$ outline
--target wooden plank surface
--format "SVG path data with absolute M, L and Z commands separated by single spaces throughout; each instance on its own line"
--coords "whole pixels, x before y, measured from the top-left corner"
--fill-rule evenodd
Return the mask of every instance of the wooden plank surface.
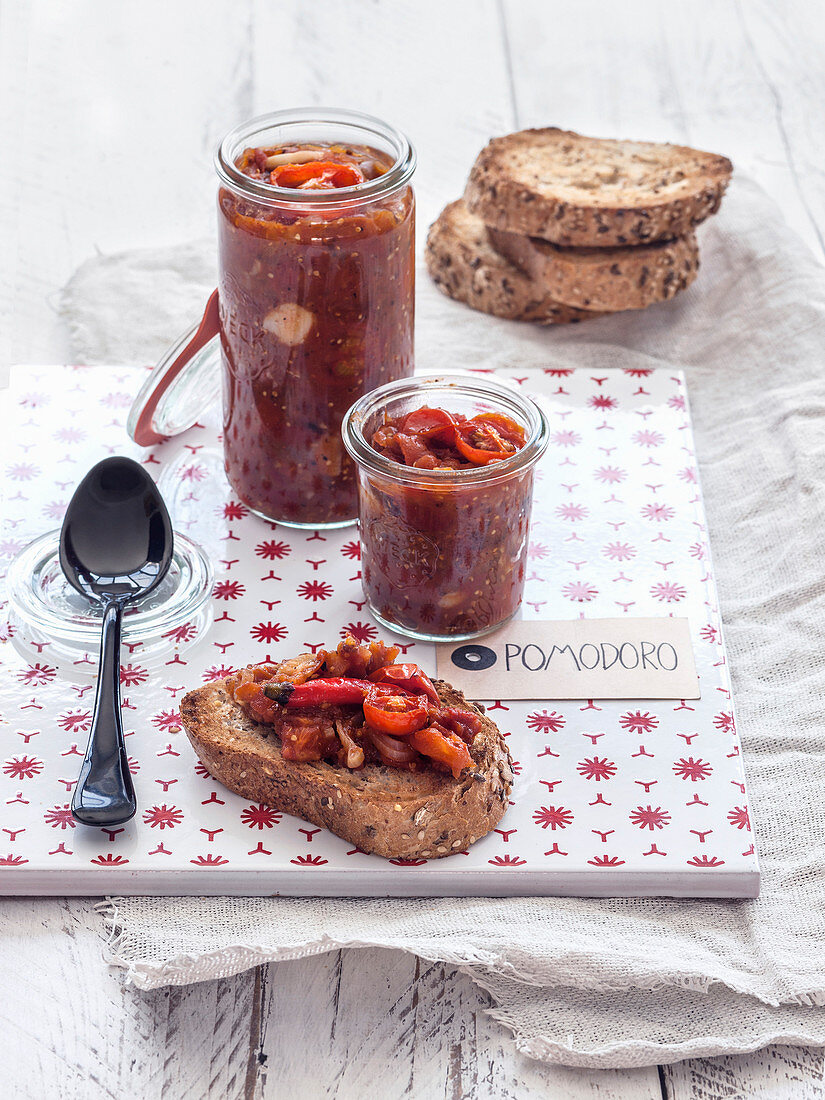
M 702 0 L 686 6 L 631 0 L 617 6 L 591 0 L 453 0 L 358 0 L 177 2 L 145 1 L 138 7 L 91 0 L 0 4 L 0 123 L 5 147 L 19 155 L 0 158 L 0 380 L 8 362 L 62 361 L 68 345 L 56 312 L 59 289 L 76 266 L 95 252 L 168 244 L 213 233 L 212 146 L 229 125 L 258 111 L 302 103 L 348 105 L 388 117 L 410 132 L 419 149 L 419 236 L 442 204 L 460 193 L 471 160 L 490 134 L 525 125 L 556 124 L 604 135 L 685 141 L 727 153 L 777 198 L 789 222 L 823 256 L 825 189 L 822 176 L 825 21 L 819 4 Z M 99 919 L 84 899 L 4 899 L 0 904 L 1 1078 L 10 1097 L 284 1097 L 596 1097 L 620 1100 L 757 1097 L 761 1100 L 808 1100 L 821 1095 L 822 1053 L 781 1047 L 741 1057 L 693 1060 L 660 1070 L 587 1072 L 540 1064 L 519 1054 L 508 1032 L 483 1014 L 489 998 L 458 972 L 392 950 L 349 951 L 261 968 L 223 981 L 146 994 L 124 987 L 101 964 Z

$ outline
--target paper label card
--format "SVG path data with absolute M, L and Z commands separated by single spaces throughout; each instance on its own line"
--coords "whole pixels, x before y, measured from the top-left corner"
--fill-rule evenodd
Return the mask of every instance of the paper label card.
M 665 617 L 659 618 L 618 618 L 563 621 L 515 621 L 476 642 L 438 644 L 437 651 L 438 676 L 452 683 L 471 698 L 489 700 L 633 699 L 700 699 L 700 693 L 688 618 Z

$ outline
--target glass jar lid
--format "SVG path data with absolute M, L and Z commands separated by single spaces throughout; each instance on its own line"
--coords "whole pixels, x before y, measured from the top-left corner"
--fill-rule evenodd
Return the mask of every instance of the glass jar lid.
M 165 353 L 146 379 L 132 405 L 127 418 L 127 433 L 140 446 L 149 446 L 182 432 L 193 426 L 218 398 L 221 387 L 218 290 L 215 290 L 209 298 L 201 320 L 184 333 Z

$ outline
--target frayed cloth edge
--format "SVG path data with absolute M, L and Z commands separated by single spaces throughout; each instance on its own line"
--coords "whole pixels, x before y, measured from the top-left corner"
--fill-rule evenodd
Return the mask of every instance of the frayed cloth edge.
M 125 939 L 126 933 L 120 918 L 120 904 L 127 899 L 113 895 L 97 903 L 93 908 L 102 915 L 107 932 L 103 953 L 107 964 L 124 972 L 124 982 L 146 989 L 224 978 L 265 963 L 307 958 L 337 950 L 369 947 L 406 950 L 430 962 L 442 962 L 455 966 L 488 992 L 475 968 L 482 967 L 494 970 L 510 980 L 532 988 L 554 989 L 567 987 L 561 982 L 542 982 L 497 954 L 481 950 L 445 951 L 426 951 L 376 939 L 340 940 L 322 936 L 311 942 L 278 947 L 239 943 L 195 956 L 182 954 L 160 962 L 138 962 Z M 721 986 L 740 996 L 746 996 L 774 1008 L 786 1005 L 813 1007 L 825 1007 L 825 989 L 790 994 L 781 1000 L 770 1000 L 745 987 L 721 979 L 700 975 L 650 975 L 645 981 L 644 990 L 651 993 L 668 988 L 679 988 L 704 993 Z M 617 993 L 641 987 L 627 982 L 600 982 L 597 987 L 599 991 Z M 208 972 L 200 976 L 192 976 L 192 970 L 202 968 L 206 962 Z

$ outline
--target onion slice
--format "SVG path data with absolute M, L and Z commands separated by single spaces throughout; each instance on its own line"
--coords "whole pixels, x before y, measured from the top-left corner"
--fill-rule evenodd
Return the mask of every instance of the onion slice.
M 367 726 L 368 733 L 383 762 L 392 765 L 411 763 L 418 759 L 419 753 L 402 740 L 379 732 Z

